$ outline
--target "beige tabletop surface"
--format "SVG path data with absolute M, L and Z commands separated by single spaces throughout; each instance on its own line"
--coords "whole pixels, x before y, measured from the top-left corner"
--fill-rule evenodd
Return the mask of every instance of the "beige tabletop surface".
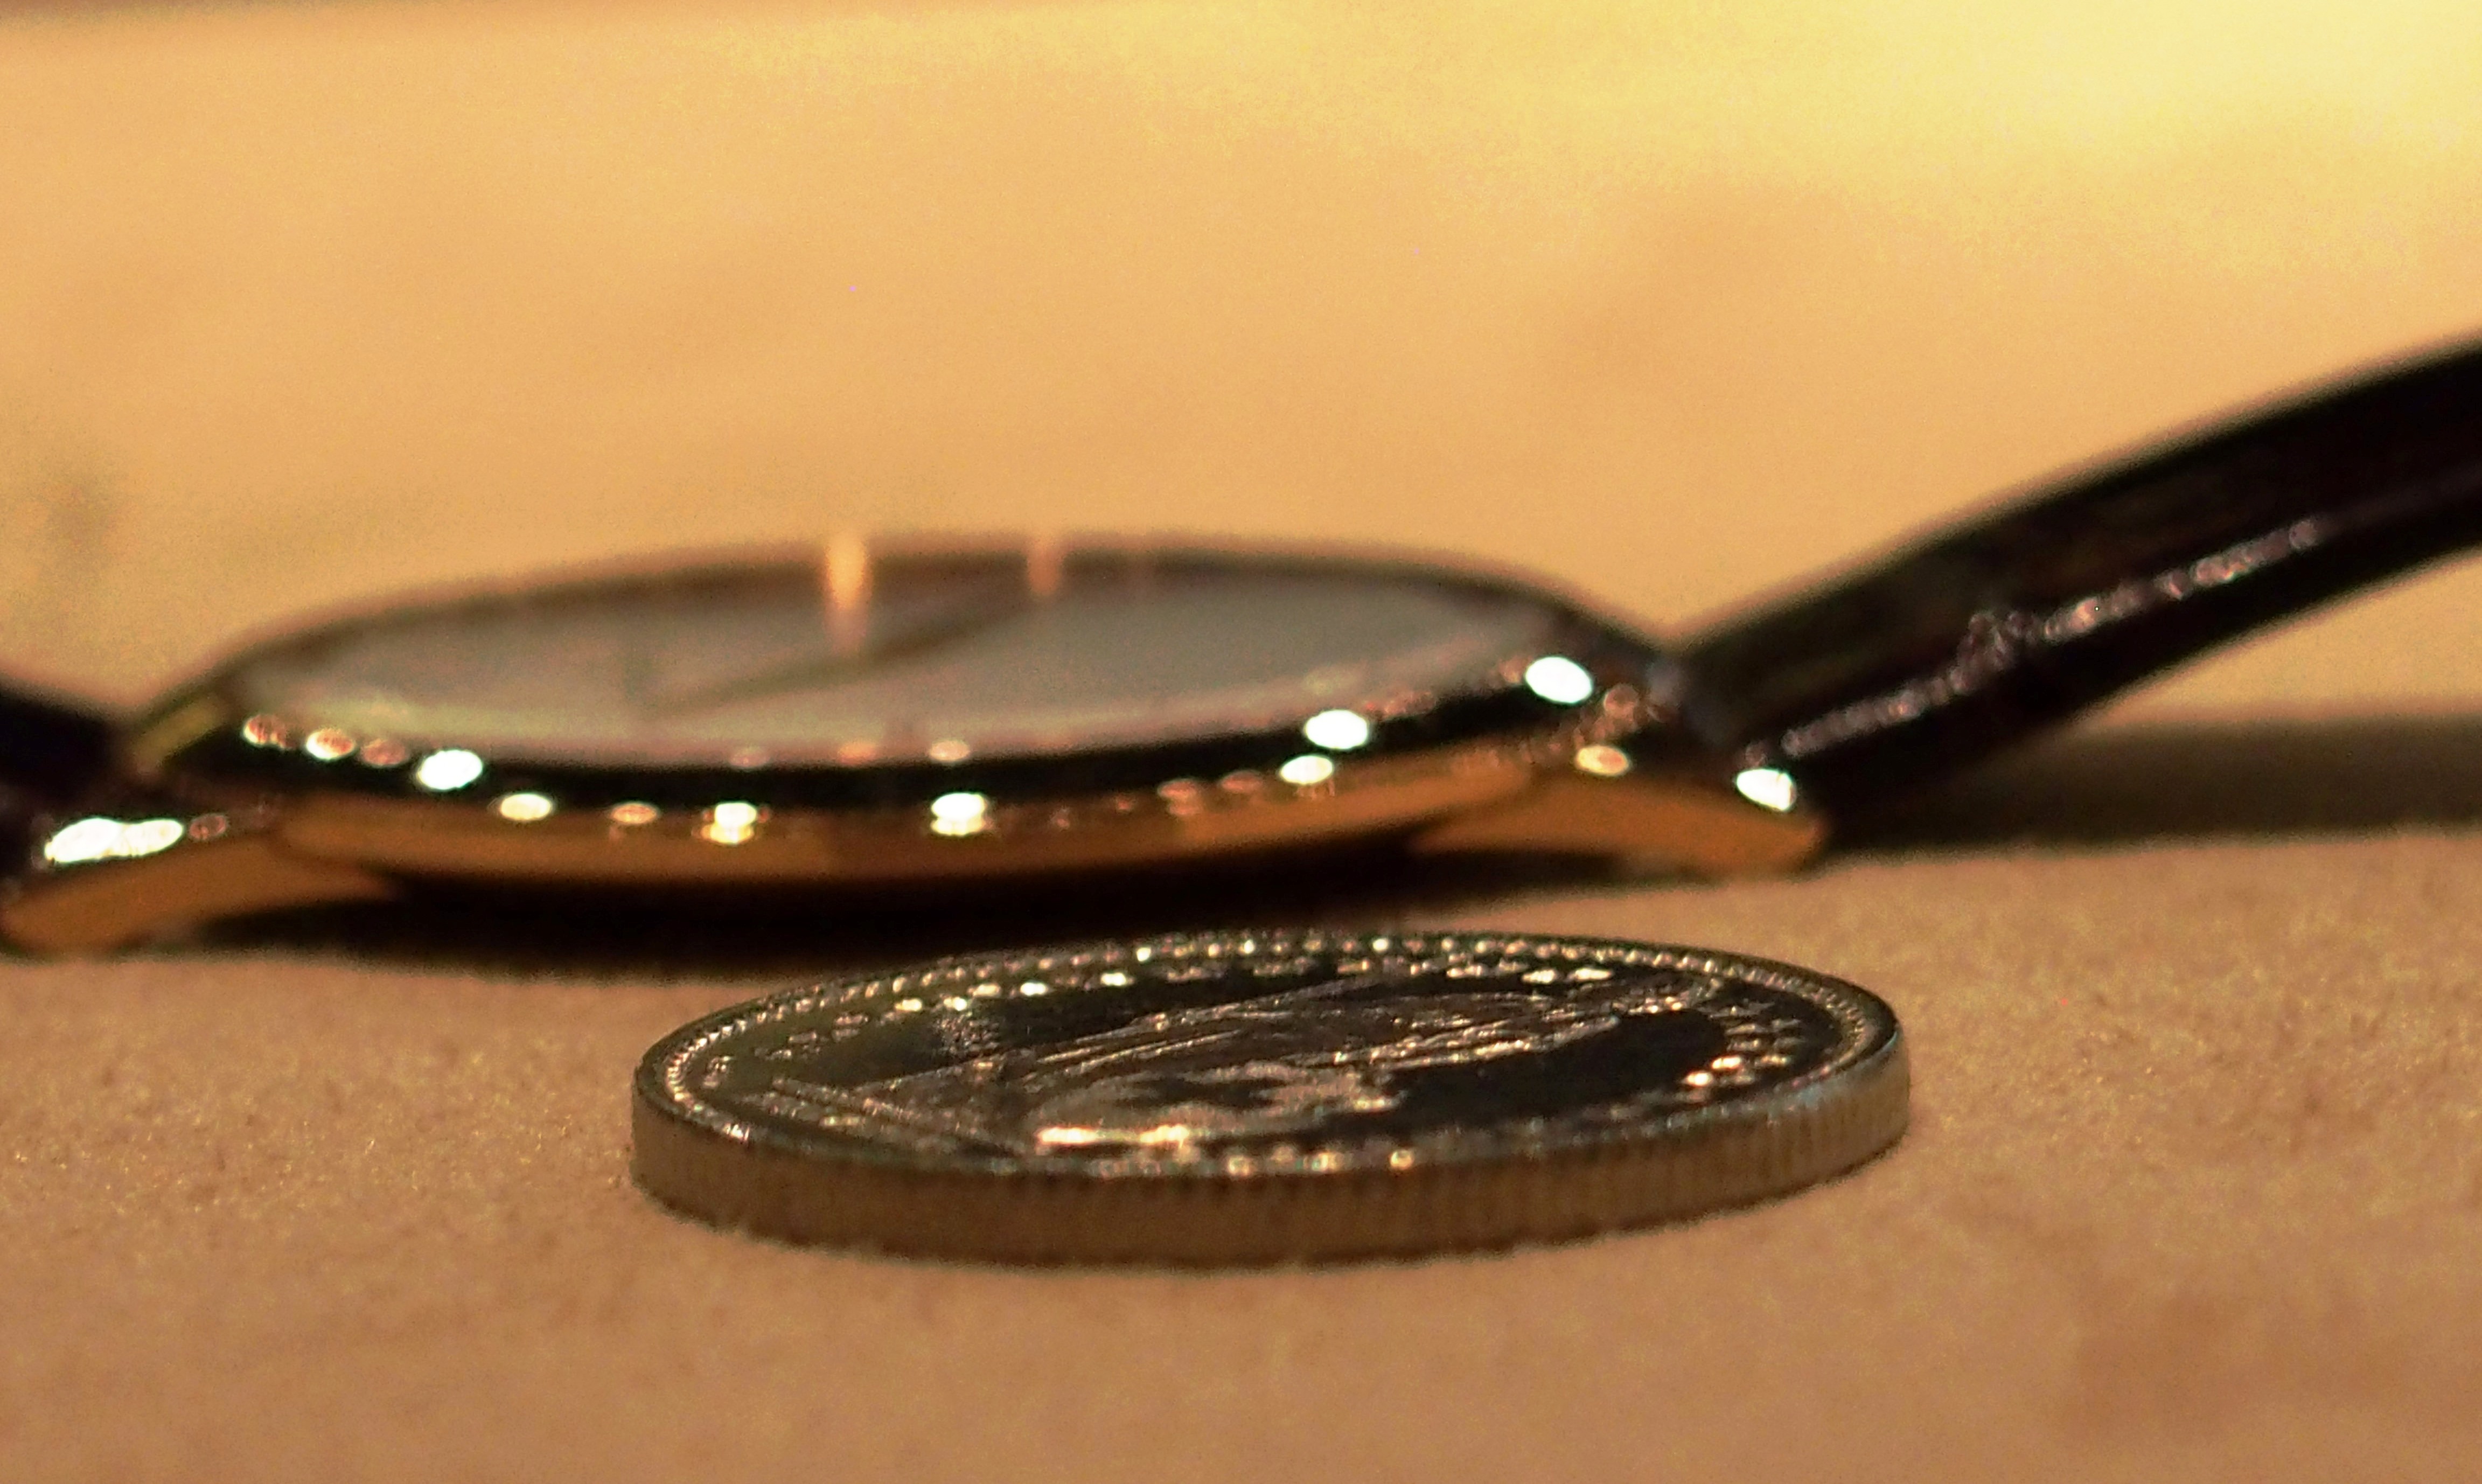
M 1713 884 L 1562 870 L 1313 871 L 1126 899 L 1066 895 L 889 914 L 834 905 L 747 930 L 490 903 L 280 922 L 106 959 L 0 963 L 0 1479 L 2475 1479 L 2482 1451 L 2482 568 L 2448 566 L 2204 662 L 1779 880 Z M 651 549 L 889 530 L 1086 529 L 1416 544 L 1526 567 L 1674 633 L 2007 490 L 2253 398 L 2482 328 L 2482 27 L 2468 0 L 1465 5 L 639 4 L 17 7 L 0 13 L 0 669 L 125 707 L 251 630 L 372 593 Z M 789 1250 L 703 1228 L 650 1206 L 626 1178 L 628 1072 L 676 1022 L 815 968 L 1102 932 L 1295 918 L 1556 930 L 1695 942 L 1806 963 L 1880 991 L 1913 1038 L 1914 1127 L 1888 1157 L 1794 1198 L 1672 1228 L 1508 1255 L 1244 1274 L 1017 1271 Z

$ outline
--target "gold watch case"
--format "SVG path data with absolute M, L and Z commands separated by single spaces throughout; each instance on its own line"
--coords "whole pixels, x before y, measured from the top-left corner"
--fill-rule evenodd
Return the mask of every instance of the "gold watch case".
M 123 731 L 112 802 L 51 825 L 0 905 L 0 931 L 23 950 L 99 951 L 221 916 L 384 896 L 427 878 L 581 887 L 862 889 L 1134 867 L 1394 835 L 1417 852 L 1521 851 L 1591 854 L 1709 875 L 1788 867 L 1815 852 L 1826 831 L 1784 773 L 1735 765 L 1689 740 L 1678 721 L 1679 671 L 1653 643 L 1531 581 L 1398 554 L 1100 541 L 881 541 L 842 538 L 812 548 L 694 554 L 399 600 L 270 636 L 179 689 Z M 494 743 L 439 723 L 393 730 L 266 702 L 253 677 L 392 624 L 509 622 L 567 605 L 727 602 L 756 584 L 800 584 L 813 598 L 828 655 L 865 653 L 876 595 L 928 582 L 975 582 L 1005 618 L 1035 612 L 1086 583 L 1143 596 L 1152 584 L 1266 578 L 1416 587 L 1476 603 L 1517 604 L 1539 616 L 1537 640 L 1444 688 L 1403 683 L 1300 715 L 1259 705 L 1224 731 L 1030 748 L 993 758 L 935 737 L 901 746 L 738 746 L 698 756 Z

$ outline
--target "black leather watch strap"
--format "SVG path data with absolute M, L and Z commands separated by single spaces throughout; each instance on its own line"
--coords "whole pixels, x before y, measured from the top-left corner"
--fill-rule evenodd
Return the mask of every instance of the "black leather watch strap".
M 2482 347 L 2466 347 L 2232 419 L 2162 449 L 2002 508 L 1794 600 L 1728 621 L 1684 645 L 1690 726 L 1743 765 L 1781 768 L 1831 812 L 1850 813 L 1974 760 L 2221 642 L 2334 596 L 2482 542 Z

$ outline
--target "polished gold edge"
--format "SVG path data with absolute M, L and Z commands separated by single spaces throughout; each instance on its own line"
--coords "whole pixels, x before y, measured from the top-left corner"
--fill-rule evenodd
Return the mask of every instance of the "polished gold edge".
M 139 842 L 90 860 L 46 866 L 10 883 L 0 903 L 0 937 L 24 951 L 52 955 L 100 952 L 221 917 L 287 908 L 388 898 L 397 888 L 383 877 L 353 863 L 305 858 L 283 847 L 261 820 L 240 819 L 218 810 L 179 817 L 79 822 L 119 826 Z M 174 835 L 168 843 L 145 835 L 149 827 L 162 827 Z
M 745 805 L 666 811 L 641 822 L 621 823 L 611 809 L 579 809 L 516 820 L 487 805 L 327 793 L 300 797 L 286 806 L 277 829 L 288 846 L 307 856 L 347 860 L 392 871 L 559 881 L 867 884 L 972 879 L 1183 860 L 1382 832 L 1509 796 L 1524 788 L 1532 771 L 1518 750 L 1493 746 L 1368 761 L 1319 784 L 1300 788 L 1255 773 L 1216 780 L 1175 780 L 1155 789 L 1012 805 L 958 792 L 914 808 L 850 811 Z
M 228 808 L 143 821 L 80 820 L 68 828 L 160 832 L 138 848 L 111 842 L 97 856 L 38 868 L 0 906 L 0 935 L 34 952 L 95 951 L 220 915 L 389 895 L 387 873 L 568 884 L 866 886 L 978 880 L 1193 860 L 1403 831 L 1417 853 L 1541 851 L 1604 855 L 1639 866 L 1720 875 L 1790 868 L 1824 843 L 1825 823 L 1800 804 L 1771 809 L 1735 793 L 1729 779 L 1664 765 L 1636 766 L 1612 743 L 1651 720 L 1643 709 L 1596 709 L 1571 724 L 1535 734 L 1380 757 L 1338 759 L 1332 777 L 1302 786 L 1254 770 L 1212 780 L 1174 779 L 1153 789 L 1015 804 L 954 793 L 911 808 L 854 811 L 774 808 L 754 803 L 659 812 L 647 806 L 568 810 L 538 795 L 403 800 L 330 789 L 274 799 L 236 787 Z
M 1581 774 L 1574 769 L 1542 772 L 1524 789 L 1500 801 L 1447 817 L 1413 835 L 1413 848 L 1423 854 L 1524 851 L 1598 855 L 1643 870 L 1678 870 L 1717 877 L 1785 871 L 1801 865 L 1823 849 L 1829 835 L 1826 819 L 1802 803 L 1775 809 L 1742 797 L 1720 772 L 1651 768 L 1610 779 Z
M 885 884 L 968 880 L 1184 861 L 1412 829 L 1420 853 L 1531 850 L 1607 855 L 1639 866 L 1721 875 L 1785 869 L 1812 856 L 1825 840 L 1824 821 L 1802 806 L 1771 810 L 1734 793 L 1724 779 L 1648 768 L 1604 777 L 1581 771 L 1577 760 L 1614 752 L 1604 740 L 1645 721 L 1636 713 L 1602 713 L 1537 734 L 1371 758 L 1338 759 L 1331 777 L 1298 785 L 1263 770 L 1167 781 L 1152 789 L 1011 803 L 956 791 L 909 808 L 856 810 L 787 808 L 752 801 L 664 811 L 641 805 L 566 810 L 543 795 L 508 794 L 491 801 L 396 799 L 337 791 L 302 794 L 282 808 L 275 830 L 301 854 L 404 872 L 566 882 Z
M 653 1199 L 702 1220 L 787 1241 L 868 1249 L 907 1256 L 1026 1263 L 1242 1265 L 1397 1258 L 1561 1240 L 1694 1217 L 1788 1193 L 1855 1169 L 1893 1145 L 1908 1126 L 1910 1090 L 1904 1039 L 1900 1031 L 1851 1070 L 1776 1104 L 1681 1130 L 1539 1157 L 1413 1166 L 1409 1169 L 1265 1177 L 1092 1177 L 924 1170 L 866 1161 L 812 1157 L 724 1137 L 639 1096 L 633 1105 L 632 1176 Z

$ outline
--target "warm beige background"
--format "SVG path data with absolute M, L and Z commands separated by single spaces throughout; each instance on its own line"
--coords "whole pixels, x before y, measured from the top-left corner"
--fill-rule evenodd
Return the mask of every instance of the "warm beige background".
M 2482 568 L 2417 581 L 2189 673 L 2095 733 L 1959 789 L 1799 880 L 1716 888 L 1506 873 L 1354 886 L 1316 876 L 1230 895 L 772 926 L 752 945 L 658 926 L 598 952 L 576 922 L 470 912 L 285 929 L 100 965 L 0 965 L 0 1476 L 14 1478 L 1751 1478 L 2459 1479 L 2481 1475 L 2482 979 Z M 18 12 L 0 21 L 0 665 L 127 702 L 241 629 L 378 588 L 681 542 L 808 537 L 840 525 L 1139 527 L 1423 543 L 1532 566 L 1672 626 L 2068 462 L 2340 366 L 2482 327 L 2482 33 L 2469 4 L 2156 3 L 2047 6 L 362 6 Z M 1306 914 L 1688 939 L 1813 963 L 1886 993 L 1915 1036 L 1919 1126 L 1893 1157 L 1826 1190 L 1691 1227 L 1551 1251 L 1313 1275 L 1021 1275 L 784 1252 L 651 1211 L 625 1185 L 624 1076 L 647 1041 L 802 964 L 1185 921 Z
M 838 525 L 1012 528 L 1040 522 L 1431 543 L 1538 567 L 1670 624 L 1854 553 L 1995 490 L 2267 390 L 2482 325 L 2482 31 L 2469 3 L 2067 5 L 984 6 L 262 7 L 16 17 L 0 45 L 0 586 L 12 612 L 0 658 L 131 698 L 231 631 L 377 587 L 681 542 L 805 537 Z M 2291 651 L 2190 681 L 2199 702 L 2476 694 L 2434 679 L 2434 655 L 2366 641 L 2416 614 L 2471 641 L 2482 572 L 2446 580 Z

